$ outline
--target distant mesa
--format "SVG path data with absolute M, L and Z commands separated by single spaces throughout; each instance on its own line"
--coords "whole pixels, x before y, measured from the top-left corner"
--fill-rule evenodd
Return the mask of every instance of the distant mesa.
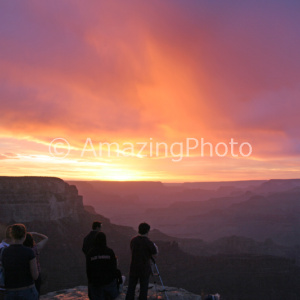
M 272 179 L 268 181 L 261 184 L 255 191 L 259 193 L 267 193 L 284 192 L 295 188 L 300 187 L 300 179 Z

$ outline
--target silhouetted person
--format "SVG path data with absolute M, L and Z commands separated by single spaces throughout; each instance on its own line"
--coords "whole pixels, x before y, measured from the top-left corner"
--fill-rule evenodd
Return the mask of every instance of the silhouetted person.
M 150 229 L 150 225 L 146 223 L 141 223 L 138 229 L 139 235 L 133 238 L 130 243 L 131 253 L 132 253 L 131 260 L 128 289 L 127 291 L 126 300 L 134 300 L 135 294 L 135 289 L 139 280 L 140 286 L 139 300 L 146 300 L 147 298 L 149 279 L 151 272 L 152 274 L 150 258 L 159 252 L 156 246 L 153 242 L 149 240 L 148 235 Z
M 32 248 L 36 257 L 38 270 L 39 271 L 39 275 L 37 280 L 35 280 L 35 285 L 37 290 L 40 296 L 40 289 L 42 280 L 41 275 L 41 270 L 39 258 L 39 255 L 41 251 L 44 247 L 48 241 L 48 237 L 46 235 L 35 232 L 31 232 L 26 234 L 26 237 L 24 242 L 23 245 L 27 247 Z M 34 236 L 36 236 L 41 239 L 40 241 L 36 243 L 33 237 Z
M 92 225 L 92 231 L 84 238 L 83 243 L 82 250 L 86 256 L 87 254 L 92 247 L 93 249 L 95 238 L 97 234 L 101 229 L 102 225 L 102 223 L 98 221 L 94 221 Z M 88 287 L 88 296 L 90 300 L 91 298 L 89 285 Z
M 102 223 L 98 221 L 94 221 L 92 225 L 92 231 L 85 237 L 83 242 L 82 251 L 83 251 L 86 256 L 88 252 L 92 247 L 93 247 L 96 234 L 101 230 L 102 224 Z
M 5 272 L 5 300 L 13 300 L 17 299 L 28 300 L 38 300 L 38 294 L 34 282 L 39 276 L 35 254 L 32 249 L 22 246 L 26 236 L 26 227 L 22 224 L 13 224 L 10 232 L 12 240 L 10 246 L 4 249 L 2 255 L 2 261 Z
M 90 293 L 89 297 L 93 300 L 99 300 L 112 299 L 116 298 L 119 294 L 117 276 L 118 278 L 117 265 L 117 260 L 115 254 L 113 250 L 107 247 L 106 240 L 106 235 L 102 232 L 98 232 L 95 237 L 94 246 L 86 255 L 86 269 L 89 285 L 89 289 Z

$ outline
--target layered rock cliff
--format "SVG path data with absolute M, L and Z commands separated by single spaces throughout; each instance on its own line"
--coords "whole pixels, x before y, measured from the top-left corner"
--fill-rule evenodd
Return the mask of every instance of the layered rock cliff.
M 14 221 L 18 222 L 45 221 L 51 221 L 60 219 L 71 216 L 77 220 L 79 213 L 84 210 L 83 206 L 82 197 L 78 195 L 77 187 L 68 184 L 59 178 L 49 177 L 0 177 L 0 218 L 3 223 L 13 222 Z

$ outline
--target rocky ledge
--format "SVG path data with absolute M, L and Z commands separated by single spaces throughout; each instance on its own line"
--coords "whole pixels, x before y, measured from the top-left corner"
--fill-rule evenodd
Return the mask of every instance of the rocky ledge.
M 59 299 L 64 300 L 78 299 L 83 300 L 88 300 L 87 291 L 87 286 L 79 286 L 74 288 L 49 293 L 40 297 L 41 300 Z M 201 295 L 196 295 L 185 290 L 171 287 L 165 287 L 167 295 L 170 300 L 201 300 Z M 155 288 L 155 285 L 149 285 L 148 299 L 166 299 L 164 291 L 162 286 L 157 285 Z M 116 300 L 124 300 L 126 293 L 126 287 L 124 287 L 124 291 Z

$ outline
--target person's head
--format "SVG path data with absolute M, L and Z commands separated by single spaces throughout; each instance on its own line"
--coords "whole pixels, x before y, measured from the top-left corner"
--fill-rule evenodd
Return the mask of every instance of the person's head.
M 33 248 L 33 247 L 35 244 L 35 242 L 31 233 L 27 233 L 26 236 L 25 241 L 23 243 L 24 246 L 31 248 Z
M 25 225 L 21 224 L 15 224 L 11 226 L 11 232 L 10 230 L 11 237 L 13 241 L 18 241 L 25 240 L 26 232 L 27 232 L 26 229 Z
M 106 241 L 106 235 L 102 232 L 98 232 L 95 237 L 94 244 L 95 247 L 99 248 L 103 248 L 107 246 Z
M 7 226 L 5 234 L 5 239 L 6 241 L 10 241 L 11 239 L 11 231 L 12 225 L 8 225 L 10 226 Z
M 92 225 L 92 229 L 95 230 L 100 231 L 102 224 L 102 223 L 98 221 L 94 221 Z
M 144 235 L 148 234 L 148 233 L 150 230 L 150 225 L 144 222 L 145 223 L 141 223 L 138 228 L 138 233 L 142 235 Z

